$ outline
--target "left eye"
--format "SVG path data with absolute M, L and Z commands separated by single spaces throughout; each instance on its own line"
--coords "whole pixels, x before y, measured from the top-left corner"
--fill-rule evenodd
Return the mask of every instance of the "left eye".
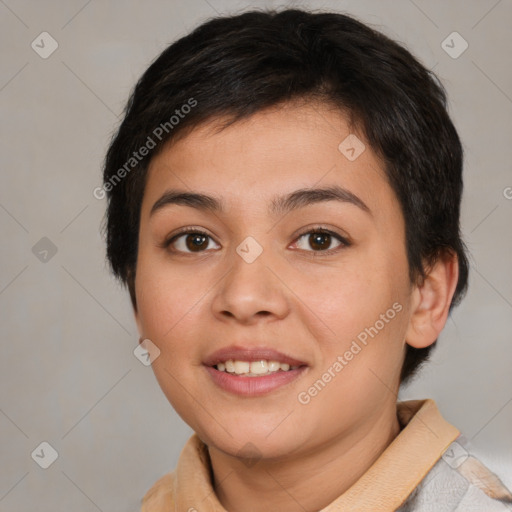
M 348 246 L 349 244 L 347 240 L 335 233 L 324 230 L 314 230 L 303 234 L 297 239 L 299 241 L 295 244 L 301 249 L 308 250 L 303 246 L 307 244 L 314 249 L 313 252 L 324 252 L 328 250 L 333 250 L 330 246 L 333 241 L 337 241 L 339 245 L 334 248 L 335 250 L 341 246 Z M 306 239 L 306 241 L 301 248 L 300 239 Z

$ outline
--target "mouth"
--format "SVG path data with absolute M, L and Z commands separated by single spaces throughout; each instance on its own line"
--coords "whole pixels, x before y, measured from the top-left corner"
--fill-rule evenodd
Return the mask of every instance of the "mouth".
M 291 366 L 287 363 L 282 363 L 275 360 L 242 361 L 229 359 L 229 360 L 219 363 L 213 367 L 219 371 L 238 376 L 259 377 L 272 374 L 278 372 L 285 372 L 292 371 L 301 367 L 297 365 Z
M 251 396 L 266 394 L 293 381 L 305 372 L 309 366 L 305 362 L 272 349 L 263 348 L 259 349 L 251 349 L 233 346 L 222 349 L 210 355 L 203 363 L 214 383 L 225 391 L 240 395 Z

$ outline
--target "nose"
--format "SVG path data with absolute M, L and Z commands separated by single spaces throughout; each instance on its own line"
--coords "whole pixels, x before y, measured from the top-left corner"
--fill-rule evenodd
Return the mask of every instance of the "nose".
M 235 321 L 239 323 L 248 325 L 263 321 L 273 321 L 284 318 L 289 313 L 289 301 L 286 292 L 287 288 L 279 278 L 279 273 L 276 269 L 276 265 L 272 265 L 266 255 L 266 250 L 254 261 L 250 263 L 246 261 L 236 252 L 232 255 L 231 267 L 226 276 L 221 281 L 212 302 L 212 308 L 214 316 L 223 321 Z

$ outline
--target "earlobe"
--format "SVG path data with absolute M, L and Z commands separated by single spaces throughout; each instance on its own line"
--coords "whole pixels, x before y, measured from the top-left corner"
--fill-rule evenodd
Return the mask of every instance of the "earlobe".
M 138 312 L 135 308 L 133 308 L 134 318 L 136 323 L 139 336 L 142 336 L 142 326 L 140 320 L 140 318 Z M 141 337 L 139 341 L 140 342 L 143 338 Z
M 132 309 L 137 328 L 139 335 L 139 336 L 143 336 L 143 329 L 142 322 L 140 316 L 140 314 L 137 307 L 132 303 Z M 141 337 L 139 341 L 143 339 Z
M 127 271 L 127 287 L 129 291 L 132 309 L 139 334 L 142 334 L 142 327 L 140 319 L 137 305 L 137 301 L 135 289 L 135 274 L 130 267 Z
M 455 253 L 449 252 L 439 258 L 428 272 L 422 283 L 418 284 L 413 291 L 413 302 L 410 321 L 406 334 L 406 342 L 411 346 L 418 349 L 427 347 L 435 342 L 446 323 L 452 298 L 458 282 L 458 259 Z

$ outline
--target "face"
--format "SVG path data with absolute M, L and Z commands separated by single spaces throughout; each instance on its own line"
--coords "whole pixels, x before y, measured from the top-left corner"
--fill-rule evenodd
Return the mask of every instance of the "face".
M 381 163 L 361 135 L 351 131 L 343 115 L 321 105 L 302 106 L 289 104 L 279 109 L 264 111 L 219 132 L 214 124 L 203 125 L 152 158 L 142 205 L 136 275 L 137 323 L 141 336 L 156 345 L 161 352 L 151 365 L 161 388 L 176 411 L 207 444 L 234 456 L 250 441 L 263 457 L 282 457 L 313 450 L 341 437 L 370 428 L 387 407 L 394 407 L 411 308 L 411 291 L 406 253 L 404 222 L 397 198 L 387 182 Z M 193 196 L 198 193 L 211 198 L 206 200 Z

